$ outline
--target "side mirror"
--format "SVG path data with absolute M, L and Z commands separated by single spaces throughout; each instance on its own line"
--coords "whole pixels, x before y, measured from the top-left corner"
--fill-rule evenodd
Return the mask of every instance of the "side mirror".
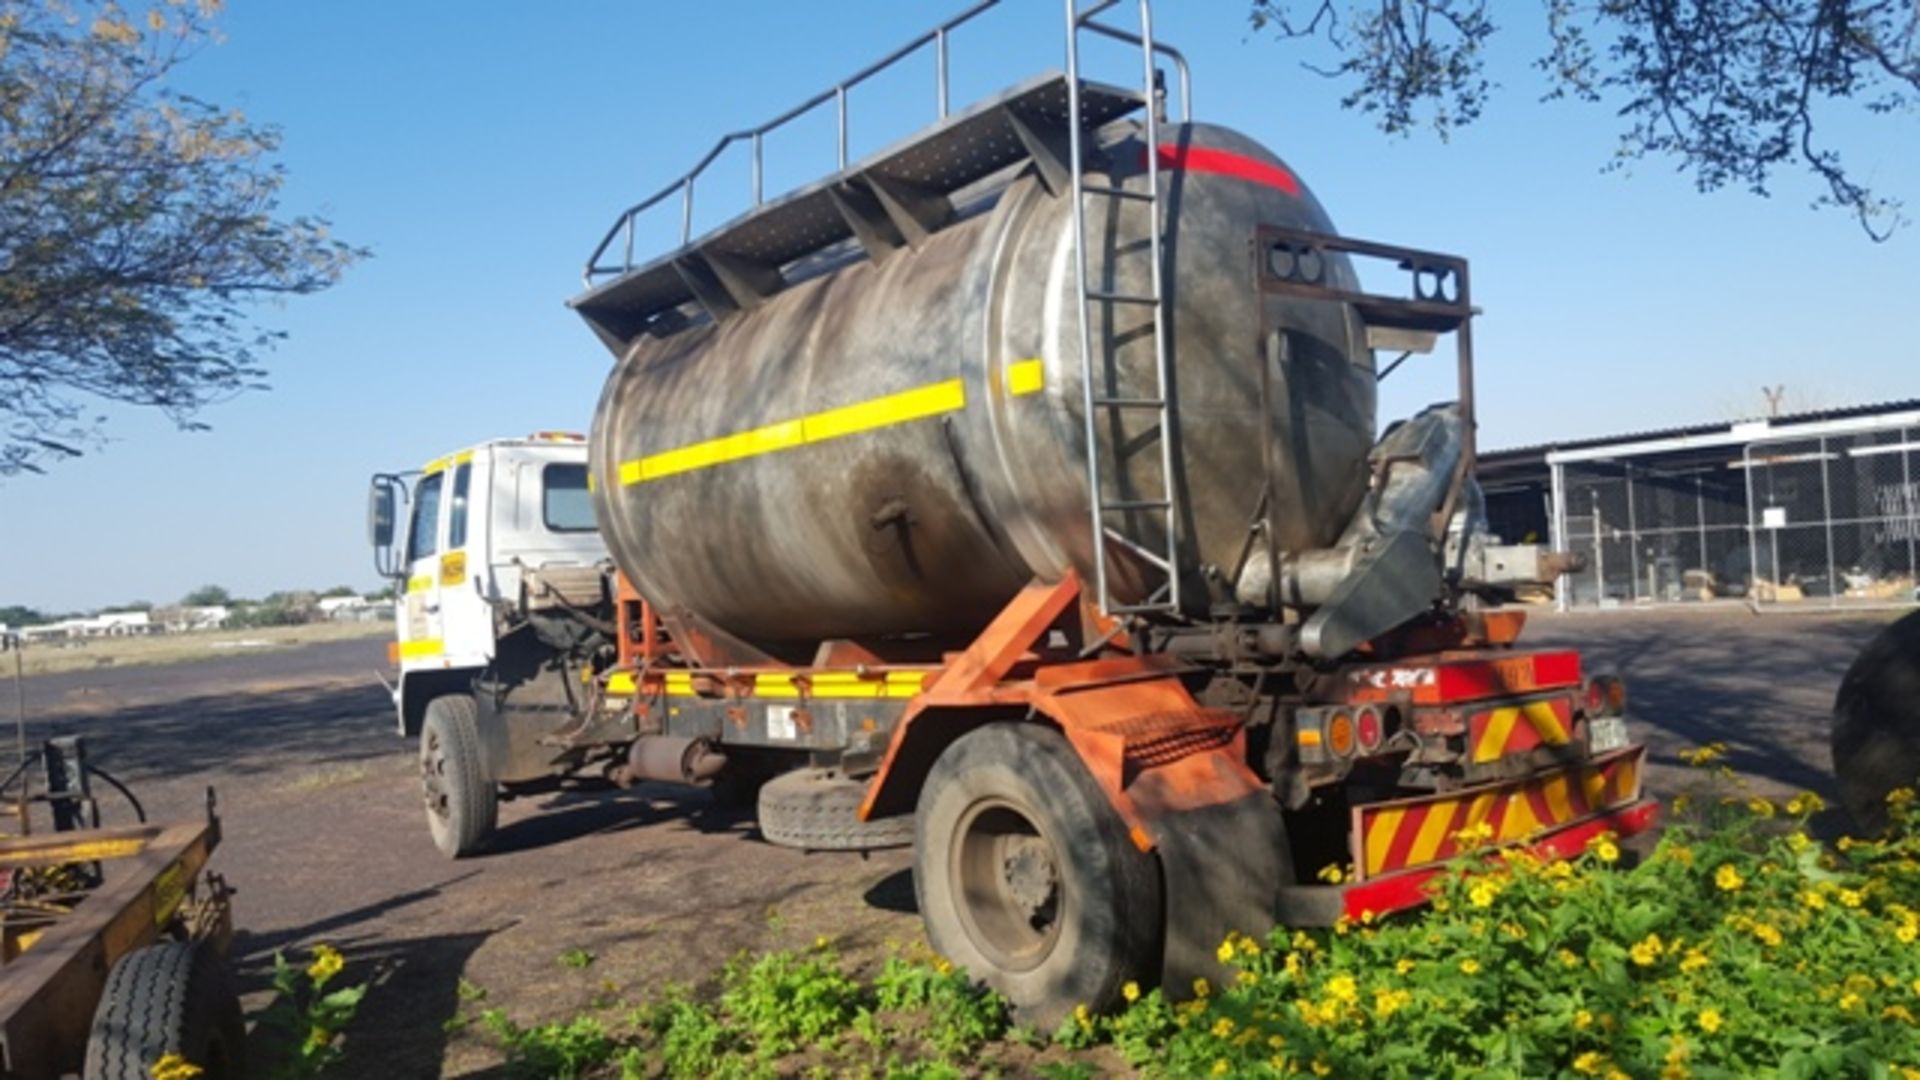
M 402 506 L 406 499 L 406 488 L 404 480 L 392 474 L 376 474 L 371 481 L 368 500 L 368 535 L 373 550 L 376 570 L 382 577 L 393 578 L 400 572 L 400 560 L 397 548 L 398 526 Z

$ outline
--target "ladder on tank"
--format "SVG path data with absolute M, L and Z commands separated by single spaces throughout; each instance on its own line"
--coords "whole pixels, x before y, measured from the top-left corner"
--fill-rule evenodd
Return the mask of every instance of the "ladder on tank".
M 1119 615 L 1177 614 L 1182 605 L 1176 526 L 1179 507 L 1175 431 L 1171 406 L 1172 374 L 1165 324 L 1163 231 L 1165 226 L 1160 183 L 1160 98 L 1149 0 L 1139 0 L 1140 28 L 1137 36 L 1096 20 L 1122 0 L 1095 0 L 1083 9 L 1081 0 L 1064 0 L 1068 23 L 1067 55 L 1069 182 L 1072 210 L 1088 484 L 1095 570 L 1094 589 L 1102 612 Z M 1138 191 L 1111 184 L 1088 184 L 1083 169 L 1087 132 L 1081 116 L 1080 35 L 1094 33 L 1139 45 L 1142 57 L 1142 100 L 1146 103 L 1145 142 L 1146 190 Z M 1116 261 L 1111 288 L 1096 287 L 1088 278 L 1086 202 L 1089 197 L 1112 200 L 1114 221 L 1126 201 L 1144 202 L 1148 220 L 1149 291 L 1122 292 Z M 1122 451 L 1119 421 L 1123 415 L 1152 415 L 1154 439 L 1160 452 L 1160 491 L 1109 493 L 1103 480 L 1098 437 L 1103 424 L 1113 428 L 1116 479 L 1125 475 L 1122 456 L 1144 452 L 1145 446 Z M 1128 391 L 1118 362 L 1112 365 L 1113 379 L 1105 379 L 1102 362 L 1114 355 L 1113 315 L 1128 308 L 1145 309 L 1151 321 L 1154 358 L 1152 387 Z M 1163 583 L 1144 600 L 1125 604 L 1114 603 L 1109 545 L 1116 545 L 1165 575 Z M 1116 516 L 1158 514 L 1162 522 L 1160 548 L 1141 543 L 1114 526 Z M 1094 303 L 1107 306 L 1109 330 L 1096 356 L 1091 312 Z

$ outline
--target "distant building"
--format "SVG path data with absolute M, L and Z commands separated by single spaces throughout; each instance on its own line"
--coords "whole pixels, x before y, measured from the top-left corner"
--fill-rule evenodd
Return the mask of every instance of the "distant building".
M 361 596 L 354 595 L 321 598 L 317 603 L 318 608 L 324 618 L 333 621 L 373 621 L 391 617 L 394 609 L 391 601 L 381 600 L 377 601 Z
M 1920 601 L 1920 400 L 1906 400 L 1482 452 L 1476 469 L 1492 530 L 1510 542 L 1538 541 L 1586 557 L 1586 568 L 1562 578 L 1556 598 L 1562 609 L 1724 601 L 1760 606 L 1912 604 Z
M 104 612 L 88 617 L 68 619 L 38 626 L 23 628 L 20 636 L 27 641 L 145 635 L 163 632 L 165 628 L 161 623 L 155 622 L 148 611 L 124 611 L 120 612 Z

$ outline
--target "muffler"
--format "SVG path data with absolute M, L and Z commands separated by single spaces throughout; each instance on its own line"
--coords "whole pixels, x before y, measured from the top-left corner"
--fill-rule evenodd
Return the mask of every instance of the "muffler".
M 646 781 L 654 781 L 698 785 L 710 782 L 726 766 L 727 758 L 709 739 L 667 735 L 648 735 L 636 739 L 630 746 L 626 764 L 615 771 L 612 777 L 622 788 Z

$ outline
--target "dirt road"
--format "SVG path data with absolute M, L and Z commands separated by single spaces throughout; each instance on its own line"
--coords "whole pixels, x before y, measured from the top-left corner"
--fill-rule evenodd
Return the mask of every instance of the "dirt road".
M 824 933 L 858 956 L 919 935 L 906 854 L 807 855 L 759 843 L 749 816 L 720 810 L 703 794 L 648 787 L 622 793 L 568 792 L 505 805 L 495 849 L 483 857 L 451 864 L 432 848 L 421 817 L 410 746 L 394 735 L 390 706 L 373 673 L 384 667 L 384 642 L 374 638 L 156 669 L 121 669 L 28 679 L 29 709 L 40 732 L 54 728 L 88 735 L 99 762 L 134 784 L 156 815 L 199 813 L 207 784 L 216 785 L 227 838 L 215 861 L 238 889 L 236 958 L 256 1004 L 274 950 L 327 942 L 345 950 L 355 971 L 378 978 L 350 1035 L 350 1075 L 419 1076 L 472 1073 L 498 1060 L 484 1038 L 441 1026 L 457 1011 L 462 978 L 524 1022 L 639 998 L 661 980 L 700 978 L 740 949 L 805 943 Z M 1732 746 L 1731 764 L 1776 793 L 1811 788 L 1831 796 L 1825 717 L 1845 664 L 1886 617 L 1753 616 L 1740 611 L 1533 617 L 1530 643 L 1582 646 L 1591 669 L 1626 673 L 1638 731 L 1654 748 L 1654 789 L 1669 794 L 1694 780 L 1674 759 L 1676 750 L 1718 739 Z M 558 956 L 582 948 L 596 959 L 584 970 L 563 966 Z

